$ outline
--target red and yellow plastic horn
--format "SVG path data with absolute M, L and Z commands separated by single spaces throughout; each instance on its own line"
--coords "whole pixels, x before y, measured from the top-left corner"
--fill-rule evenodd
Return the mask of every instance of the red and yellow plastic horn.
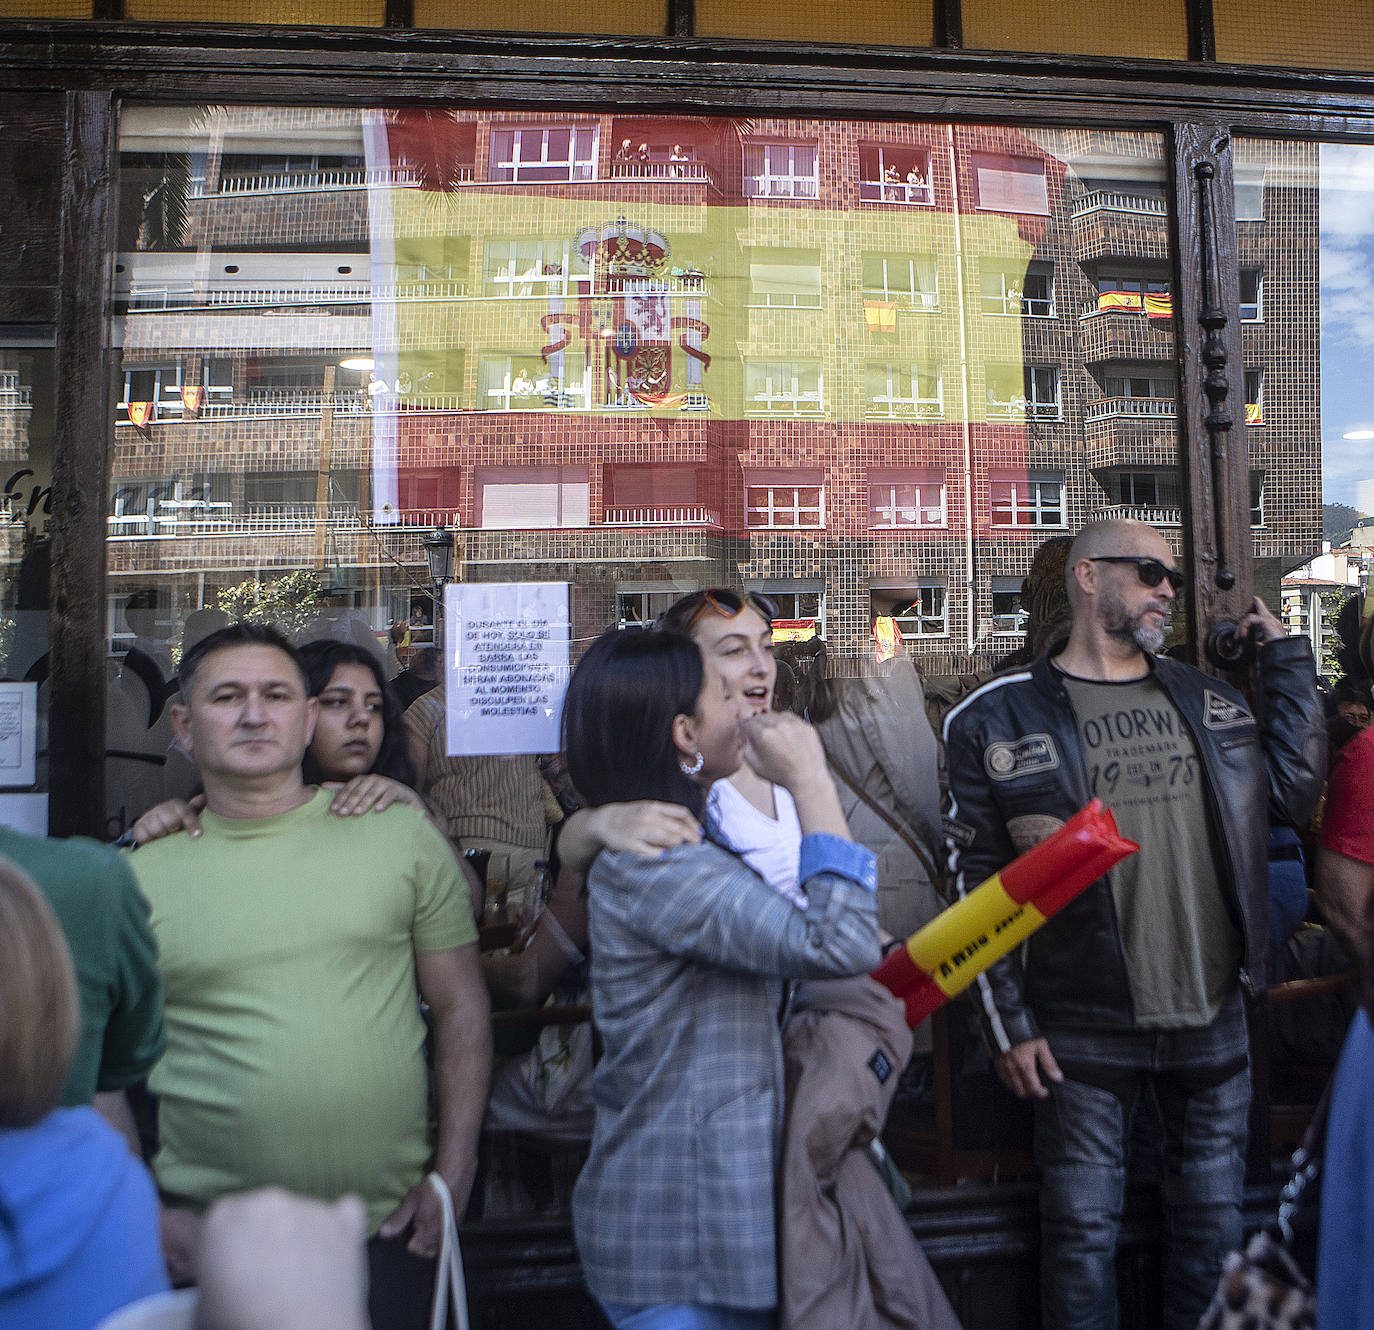
M 1120 835 L 1110 811 L 1095 798 L 1056 832 L 1000 870 L 893 950 L 872 975 L 905 1003 L 907 1024 L 913 1028 L 951 997 L 957 995 L 994 962 L 1004 956 L 1117 863 L 1141 847 Z

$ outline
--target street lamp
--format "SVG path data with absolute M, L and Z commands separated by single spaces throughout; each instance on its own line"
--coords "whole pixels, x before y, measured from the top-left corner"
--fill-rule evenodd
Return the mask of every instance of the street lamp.
M 434 588 L 434 621 L 437 626 L 442 614 L 443 587 L 451 579 L 454 559 L 454 537 L 451 529 L 443 526 L 436 526 L 422 541 L 428 565 L 429 575 Z

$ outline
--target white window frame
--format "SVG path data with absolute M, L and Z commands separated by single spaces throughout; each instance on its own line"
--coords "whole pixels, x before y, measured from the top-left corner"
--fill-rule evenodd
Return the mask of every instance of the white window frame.
M 803 268 L 802 264 L 769 264 L 767 258 L 768 254 L 777 252 L 764 249 L 750 251 L 748 258 L 750 279 L 748 296 L 750 308 L 799 308 L 818 309 L 822 307 L 820 258 L 818 254 L 814 270 L 815 279 L 814 290 L 809 286 L 804 290 L 785 292 L 759 291 L 755 285 L 754 272 L 756 266 L 778 268 L 784 267 Z
M 1029 364 L 1023 367 L 1026 389 L 1027 413 L 1032 419 L 1047 420 L 1057 420 L 1062 418 L 1060 367 L 1056 365 L 1035 365 Z M 1050 375 L 1048 396 L 1041 393 L 1041 375 Z
M 989 589 L 992 627 L 991 634 L 997 637 L 1022 636 L 1030 615 L 1021 603 L 1021 594 L 1025 579 L 1012 575 L 993 575 Z M 998 613 L 997 608 L 997 596 L 1013 594 L 1017 597 L 1017 609 L 1009 613 Z M 1013 622 L 999 625 L 999 620 L 1012 620 Z
M 818 471 L 812 475 L 794 475 L 790 477 L 780 477 L 759 473 L 752 477 L 746 476 L 745 495 L 746 528 L 750 530 L 824 531 L 826 522 L 826 494 L 824 473 Z M 816 504 L 802 502 L 802 491 L 816 491 Z
M 815 143 L 785 142 L 747 142 L 744 148 L 744 195 L 751 198 L 792 198 L 814 200 L 819 197 L 819 145 Z M 809 171 L 797 170 L 797 155 L 810 153 L 811 163 Z
M 945 477 L 936 475 L 870 477 L 868 488 L 868 526 L 870 530 L 937 530 L 948 526 L 948 491 Z
M 933 194 L 931 153 L 928 148 L 915 148 L 914 152 L 923 166 L 924 186 L 918 186 L 907 182 L 910 166 L 903 170 L 899 167 L 901 178 L 899 182 L 887 181 L 885 177 L 889 163 L 887 155 L 889 150 L 904 160 L 910 159 L 913 148 L 894 145 L 864 145 L 861 149 L 861 157 L 871 152 L 876 153 L 877 179 L 859 179 L 859 202 L 893 203 L 909 206 L 933 206 Z
M 983 315 L 996 317 L 1003 316 L 1052 319 L 1056 317 L 1054 269 L 1051 263 L 1032 263 L 1025 270 L 985 269 L 980 273 L 980 307 Z M 1026 296 L 1024 292 L 1027 281 L 1032 276 L 1046 278 L 1048 295 L 1044 298 Z
M 548 184 L 593 180 L 597 173 L 599 127 L 593 124 L 566 124 L 535 127 L 501 126 L 492 129 L 490 179 L 495 183 L 515 183 Z M 568 133 L 568 157 L 550 159 L 548 155 L 549 135 Z M 566 169 L 562 176 L 544 174 L 560 167 Z
M 1246 302 L 1243 289 L 1240 303 L 1241 319 L 1242 323 L 1260 323 L 1264 322 L 1263 303 L 1263 290 L 1264 280 L 1263 267 L 1256 265 L 1245 265 L 1240 268 L 1240 276 L 1243 284 L 1246 274 L 1253 274 L 1255 283 L 1255 300 Z
M 897 419 L 940 419 L 944 417 L 942 371 L 941 365 L 928 366 L 888 363 L 870 364 L 866 372 L 867 401 L 865 413 L 871 417 Z M 881 376 L 880 391 L 873 392 L 875 376 Z M 922 390 L 933 387 L 933 392 L 927 395 Z
M 1016 421 L 1028 418 L 1039 420 L 1058 420 L 1062 418 L 1061 383 L 1060 367 L 1056 365 L 1028 364 L 1018 365 L 1009 362 L 1004 364 L 989 364 L 986 371 L 987 415 L 988 420 Z M 994 385 L 1000 380 L 1003 391 L 1009 382 L 1016 382 L 1019 377 L 1019 389 L 1009 398 L 995 396 L 1000 389 Z M 1041 374 L 1051 375 L 1049 396 L 1042 393 Z
M 133 401 L 153 400 L 155 407 L 155 419 L 164 415 L 182 415 L 184 408 L 182 393 L 183 377 L 183 362 L 179 359 L 172 362 L 142 365 L 132 364 L 124 368 L 123 396 L 120 404 L 127 415 L 129 403 Z M 133 375 L 151 373 L 154 377 L 154 393 L 152 399 L 136 398 L 131 396 Z
M 489 353 L 479 358 L 479 411 L 539 411 L 562 410 L 585 411 L 589 409 L 587 379 L 554 381 L 548 366 L 536 356 Z M 515 388 L 522 369 L 530 379 L 533 390 L 527 394 L 518 393 Z M 581 374 L 585 366 L 574 358 L 567 358 L 565 366 Z M 492 386 L 493 371 L 499 372 L 500 386 Z M 548 385 L 541 390 L 541 381 Z
M 995 154 L 975 154 L 971 163 L 977 197 L 977 210 L 1003 213 L 1014 216 L 1046 216 L 1050 214 L 1048 180 L 1044 159 L 1023 157 L 1008 153 Z M 1009 207 L 998 201 L 988 202 L 985 198 L 983 171 L 999 175 L 1018 175 L 1038 178 L 1044 187 L 1044 206 L 1029 210 Z M 1021 169 L 1009 164 L 1023 164 L 1026 169 Z
M 1132 398 L 1140 400 L 1176 400 L 1177 393 L 1174 379 L 1165 375 L 1145 373 L 1138 374 L 1122 373 L 1103 376 L 1105 395 L 1110 398 Z
M 483 294 L 488 298 L 505 299 L 547 299 L 550 295 L 587 294 L 591 291 L 592 276 L 586 260 L 571 242 L 521 238 L 488 240 L 484 260 Z M 557 274 L 548 274 L 545 269 L 557 265 Z M 517 271 L 521 265 L 527 265 L 524 272 Z M 521 254 L 521 250 L 533 250 L 530 254 Z
M 745 411 L 748 416 L 819 416 L 824 412 L 824 380 L 820 361 L 746 360 L 745 365 Z M 803 377 L 812 375 L 816 386 L 814 390 L 802 387 Z M 761 390 L 753 390 L 759 375 L 763 381 Z
M 683 589 L 672 586 L 646 589 L 627 589 L 617 588 L 616 597 L 617 626 L 621 628 L 637 625 L 652 626 L 660 615 L 670 607 L 676 600 L 689 593 L 692 588 Z M 638 601 L 640 618 L 627 618 L 623 612 L 623 603 L 630 600 Z
M 947 583 L 943 579 L 923 578 L 914 587 L 897 590 L 897 595 L 917 606 L 917 613 L 904 615 L 894 613 L 900 600 L 894 603 L 892 617 L 902 635 L 904 641 L 949 637 L 949 596 Z
M 1057 474 L 1033 474 L 1029 476 L 991 477 L 989 483 L 989 525 L 996 530 L 1063 529 L 1066 525 L 1066 498 L 1064 476 Z M 998 509 L 1009 510 L 1011 521 L 998 519 Z M 1044 520 L 1049 515 L 1055 515 L 1055 520 Z
M 1265 382 L 1266 374 L 1264 368 L 1246 368 L 1243 372 L 1243 383 L 1247 423 L 1249 423 L 1249 407 L 1258 406 L 1258 418 L 1254 424 L 1265 424 Z M 1252 401 L 1251 382 L 1253 377 L 1255 390 Z
M 930 254 L 905 255 L 871 252 L 863 255 L 861 261 L 862 296 L 866 300 L 876 300 L 895 303 L 901 308 L 922 312 L 936 311 L 940 307 L 938 265 L 937 256 Z M 881 271 L 876 285 L 871 282 L 867 271 L 871 263 L 881 264 Z M 927 264 L 932 286 L 928 290 L 921 284 L 919 268 Z

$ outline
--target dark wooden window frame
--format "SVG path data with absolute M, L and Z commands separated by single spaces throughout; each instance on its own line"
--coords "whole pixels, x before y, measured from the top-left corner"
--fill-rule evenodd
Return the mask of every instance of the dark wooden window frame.
M 1374 141 L 1374 76 L 1215 65 L 1207 0 L 1189 5 L 1191 63 L 962 52 L 957 2 L 941 0 L 939 51 L 700 40 L 451 35 L 391 28 L 377 31 L 18 22 L 0 27 L 0 69 L 10 90 L 65 97 L 68 131 L 62 190 L 61 288 L 57 295 L 58 382 L 65 384 L 55 424 L 50 816 L 55 834 L 100 833 L 103 806 L 105 505 L 108 480 L 108 271 L 119 103 L 373 105 L 405 103 L 635 109 L 640 111 L 957 120 L 1152 130 L 1164 133 L 1171 174 L 1175 288 L 1179 293 L 1180 437 L 1190 521 L 1191 624 L 1196 641 L 1217 621 L 1236 617 L 1251 593 L 1248 559 L 1237 559 L 1227 587 L 1225 539 L 1248 535 L 1248 465 L 1242 428 L 1218 432 L 1217 425 L 1243 396 L 1239 350 L 1239 289 L 1229 144 L 1232 134 Z M 691 26 L 688 5 L 673 6 L 675 31 Z

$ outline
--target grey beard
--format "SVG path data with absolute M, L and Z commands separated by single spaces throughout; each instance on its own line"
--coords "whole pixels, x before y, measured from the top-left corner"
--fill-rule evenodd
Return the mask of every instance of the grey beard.
M 1100 617 L 1104 631 L 1114 639 L 1133 646 L 1147 654 L 1154 655 L 1163 647 L 1168 626 L 1168 619 L 1158 628 L 1146 626 L 1142 617 L 1131 616 L 1126 610 L 1124 603 L 1113 595 L 1104 597 L 1100 609 Z

